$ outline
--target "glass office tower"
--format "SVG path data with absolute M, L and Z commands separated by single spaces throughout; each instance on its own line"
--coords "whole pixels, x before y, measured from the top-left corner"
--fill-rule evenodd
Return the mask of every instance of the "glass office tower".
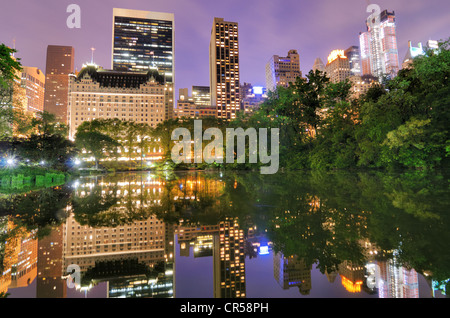
M 123 9 L 113 8 L 113 15 L 112 66 L 113 70 L 128 71 L 145 71 L 151 69 L 158 69 L 161 75 L 164 75 L 167 83 L 174 83 L 174 14 L 170 13 L 163 13 L 147 11 Z

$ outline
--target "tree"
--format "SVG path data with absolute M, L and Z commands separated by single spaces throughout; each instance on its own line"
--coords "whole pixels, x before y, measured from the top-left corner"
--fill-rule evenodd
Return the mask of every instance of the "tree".
M 84 149 L 89 157 L 89 155 L 94 156 L 95 168 L 98 169 L 99 160 L 100 160 L 108 156 L 108 154 L 115 152 L 120 143 L 109 136 L 106 135 L 97 131 L 80 131 L 76 133 L 75 140 L 76 146 L 80 149 Z
M 0 48 L 0 140 L 11 136 L 13 131 L 14 124 L 16 120 L 17 115 L 20 114 L 20 105 L 13 105 L 18 100 L 14 98 L 14 88 L 18 86 L 17 81 L 21 79 L 17 75 L 22 69 L 19 59 L 13 58 L 13 53 L 18 52 L 14 49 L 12 49 L 1 43 Z

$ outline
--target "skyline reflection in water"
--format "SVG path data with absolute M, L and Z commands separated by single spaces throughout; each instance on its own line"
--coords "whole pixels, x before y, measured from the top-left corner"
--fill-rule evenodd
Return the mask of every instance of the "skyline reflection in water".
M 450 274 L 448 248 L 448 179 L 442 174 L 412 174 L 392 175 L 377 173 L 339 173 L 327 174 L 289 173 L 265 176 L 249 172 L 236 172 L 124 173 L 111 176 L 81 177 L 62 186 L 18 194 L 1 194 L 0 226 L 2 238 L 0 249 L 1 261 L 0 293 L 9 293 L 8 297 L 64 298 L 85 297 L 211 298 L 263 298 L 341 297 L 405 298 L 444 297 L 446 281 Z M 67 267 L 72 263 L 80 267 L 80 278 L 77 286 L 69 288 Z

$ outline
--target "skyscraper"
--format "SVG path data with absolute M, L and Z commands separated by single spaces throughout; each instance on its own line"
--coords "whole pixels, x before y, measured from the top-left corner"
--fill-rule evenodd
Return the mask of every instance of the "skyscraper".
M 119 71 L 147 71 L 151 69 L 157 69 L 160 74 L 165 77 L 165 82 L 168 86 L 166 90 L 165 118 L 169 119 L 173 117 L 174 99 L 175 65 L 174 67 L 175 55 L 175 26 L 173 13 L 164 13 L 147 11 L 113 8 L 113 15 L 112 48 L 112 69 Z
M 210 78 L 211 100 L 211 106 L 216 107 L 218 118 L 230 120 L 235 118 L 240 108 L 240 88 L 239 51 L 238 28 L 238 23 L 234 22 L 228 22 L 221 18 L 214 18 L 211 35 L 210 46 Z
M 366 21 L 367 31 L 359 34 L 360 43 L 362 71 L 362 75 L 372 75 L 380 79 L 384 76 L 392 78 L 397 75 L 399 68 L 399 64 L 397 42 L 396 36 L 395 13 L 384 10 L 380 15 L 373 18 L 372 14 Z
M 170 83 L 174 83 L 174 51 L 175 47 L 174 42 L 175 29 L 174 24 L 174 14 L 170 13 L 163 13 L 147 11 L 123 9 L 113 8 L 112 69 L 123 71 L 147 71 L 151 69 L 157 68 L 160 74 L 165 76 L 166 82 Z
M 359 47 L 357 46 L 352 46 L 345 50 L 344 53 L 347 58 L 348 58 L 350 66 L 351 75 L 353 75 L 357 76 L 361 75 L 360 54 Z
M 44 111 L 48 112 L 55 115 L 57 121 L 61 123 L 67 123 L 68 94 L 69 76 L 74 70 L 74 48 L 69 46 L 63 46 L 49 45 L 47 49 L 46 72 L 44 102 Z
M 281 57 L 277 55 L 272 56 L 266 65 L 266 86 L 268 90 L 273 91 L 279 86 L 288 87 L 290 83 L 296 81 L 297 77 L 301 77 L 300 64 L 300 59 L 297 50 L 289 50 L 287 57 Z
M 349 59 L 345 55 L 343 50 L 333 50 L 328 57 L 328 62 L 325 68 L 327 76 L 329 77 L 332 83 L 336 83 L 344 81 L 351 75 L 350 70 L 350 66 Z

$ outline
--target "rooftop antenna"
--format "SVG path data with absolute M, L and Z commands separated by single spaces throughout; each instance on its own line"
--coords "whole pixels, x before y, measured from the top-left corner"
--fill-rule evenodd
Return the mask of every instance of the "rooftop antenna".
M 91 50 L 92 51 L 91 64 L 94 64 L 94 52 L 96 49 L 92 47 Z
M 13 55 L 14 58 L 15 56 L 16 44 L 16 40 L 17 39 L 13 38 L 13 50 L 14 50 L 12 55 Z

